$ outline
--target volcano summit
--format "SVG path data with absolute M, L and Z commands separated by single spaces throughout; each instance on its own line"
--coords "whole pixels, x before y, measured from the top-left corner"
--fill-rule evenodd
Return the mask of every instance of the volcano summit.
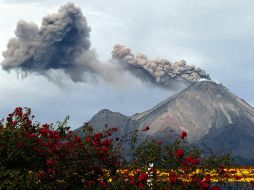
M 116 127 L 120 128 L 120 135 L 134 130 L 135 129 L 141 129 L 145 126 L 149 126 L 150 130 L 145 133 L 153 138 L 158 139 L 164 142 L 168 142 L 177 134 L 184 129 L 188 134 L 188 140 L 190 144 L 200 146 L 204 145 L 215 151 L 221 150 L 231 152 L 234 158 L 241 158 L 245 160 L 253 159 L 254 155 L 254 150 L 253 146 L 254 142 L 254 108 L 252 107 L 243 100 L 235 95 L 222 85 L 211 81 L 200 81 L 194 83 L 188 87 L 176 94 L 163 101 L 151 109 L 144 112 L 135 114 L 129 117 L 123 115 L 109 110 L 103 110 L 99 112 L 90 120 L 89 124 L 93 125 L 96 131 L 103 128 L 105 124 L 109 125 L 111 127 Z

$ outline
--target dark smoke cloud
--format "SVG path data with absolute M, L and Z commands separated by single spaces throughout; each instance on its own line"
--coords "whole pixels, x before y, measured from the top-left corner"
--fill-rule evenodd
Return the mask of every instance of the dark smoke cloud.
M 124 78 L 124 72 L 130 71 L 140 78 L 153 84 L 166 87 L 172 87 L 176 81 L 193 81 L 201 79 L 211 79 L 204 71 L 193 66 L 186 65 L 185 61 L 180 61 L 173 64 L 165 59 L 150 60 L 145 55 L 141 54 L 134 56 L 129 48 L 121 45 L 116 45 L 112 52 L 113 62 L 120 62 L 124 64 L 112 64 L 112 62 L 105 64 L 101 63 L 97 58 L 95 51 L 90 49 L 90 28 L 87 24 L 86 19 L 79 8 L 72 3 L 68 3 L 60 8 L 56 14 L 50 14 L 43 18 L 42 23 L 40 27 L 33 23 L 29 23 L 25 21 L 19 21 L 17 25 L 15 33 L 16 37 L 9 40 L 6 51 L 3 52 L 4 59 L 1 63 L 3 69 L 7 71 L 14 69 L 26 76 L 30 73 L 35 73 L 46 76 L 50 80 L 54 80 L 51 75 L 53 70 L 61 70 L 71 78 L 74 82 L 92 80 L 100 78 L 104 81 L 117 84 L 122 81 L 126 81 Z
M 153 60 L 148 58 L 143 54 L 140 53 L 136 55 L 132 54 L 129 48 L 123 45 L 118 44 L 114 46 L 112 53 L 112 59 L 123 64 L 137 76 L 141 77 L 145 80 L 152 81 L 150 82 L 156 83 L 167 86 L 174 81 L 197 81 L 202 79 L 206 79 L 210 80 L 209 75 L 205 71 L 195 67 L 191 65 L 186 65 L 186 61 L 182 60 L 172 63 L 166 59 L 162 59 L 158 58 Z
M 86 19 L 82 14 L 80 8 L 75 7 L 73 3 L 68 3 L 67 5 L 60 7 L 57 14 L 51 14 L 43 18 L 41 27 L 40 28 L 35 24 L 24 21 L 19 21 L 17 25 L 15 33 L 16 37 L 11 39 L 10 40 L 7 46 L 7 50 L 3 52 L 4 59 L 1 64 L 4 70 L 9 70 L 15 68 L 27 73 L 32 72 L 38 73 L 44 75 L 50 70 L 61 69 L 67 74 L 68 74 L 73 81 L 82 81 L 84 72 L 97 73 L 97 69 L 99 62 L 96 58 L 95 52 L 89 49 L 91 44 L 89 39 L 90 28 L 87 24 Z

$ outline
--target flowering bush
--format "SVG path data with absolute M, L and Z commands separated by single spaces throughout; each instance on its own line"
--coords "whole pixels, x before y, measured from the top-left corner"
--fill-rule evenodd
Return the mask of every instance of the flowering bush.
M 116 156 L 113 151 L 112 140 L 107 138 L 117 129 L 113 128 L 101 133 L 93 133 L 91 127 L 84 125 L 84 130 L 86 133 L 86 138 L 82 139 L 78 136 L 72 133 L 66 125 L 66 121 L 60 123 L 54 129 L 53 125 L 33 123 L 30 109 L 15 108 L 15 111 L 8 116 L 6 122 L 2 121 L 0 125 L 0 165 L 2 173 L 0 177 L 1 181 L 0 189 L 6 187 L 26 189 L 40 186 L 47 189 L 52 187 L 59 188 L 68 189 L 72 188 L 76 189 L 99 183 L 99 178 L 104 175 L 104 170 L 108 170 L 115 172 L 119 164 Z
M 125 143 L 126 139 L 124 136 L 121 140 L 119 137 L 112 138 L 112 134 L 119 130 L 116 128 L 107 128 L 101 132 L 95 133 L 89 124 L 83 124 L 84 138 L 80 137 L 68 129 L 67 122 L 68 118 L 54 126 L 53 124 L 41 124 L 33 121 L 34 117 L 31 113 L 30 109 L 17 107 L 14 112 L 8 115 L 7 119 L 0 122 L 0 189 L 127 189 L 204 189 L 219 190 L 220 186 L 212 183 L 209 172 L 213 170 L 218 179 L 225 181 L 232 175 L 237 178 L 236 174 L 227 172 L 225 168 L 229 163 L 227 157 L 204 157 L 198 149 L 190 148 L 186 142 L 187 134 L 184 130 L 174 142 L 168 145 L 164 145 L 160 142 L 155 140 L 146 140 L 140 146 L 135 146 L 139 132 L 145 132 L 149 130 L 148 125 L 143 129 L 129 133 L 131 144 L 131 159 L 126 160 L 122 153 L 121 145 Z M 149 168 L 148 167 L 151 163 L 155 164 Z

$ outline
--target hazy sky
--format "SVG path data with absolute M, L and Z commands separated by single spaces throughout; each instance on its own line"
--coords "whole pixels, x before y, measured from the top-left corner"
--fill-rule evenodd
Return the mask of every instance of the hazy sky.
M 246 100 L 249 104 L 254 105 L 254 21 L 254 3 L 250 0 L 235 1 L 219 0 L 130 0 L 123 1 L 111 0 L 97 0 L 89 1 L 83 0 L 73 2 L 80 7 L 91 29 L 91 38 L 92 48 L 96 49 L 99 59 L 105 61 L 111 58 L 112 47 L 117 43 L 121 43 L 130 47 L 134 53 L 142 52 L 152 58 L 161 57 L 174 61 L 184 59 L 190 64 L 200 67 L 210 74 L 212 79 L 220 82 L 238 96 Z M 106 85 L 102 83 L 74 83 L 70 81 L 65 81 L 65 86 L 60 87 L 41 76 L 31 75 L 23 79 L 14 71 L 7 73 L 0 68 L 0 113 L 1 118 L 18 106 L 26 106 L 32 108 L 37 120 L 54 122 L 63 119 L 67 115 L 71 116 L 70 124 L 74 129 L 80 125 L 101 109 L 106 108 L 129 115 L 146 110 L 172 94 L 173 92 L 150 87 L 138 81 L 130 81 L 131 85 L 116 87 Z M 40 25 L 42 17 L 50 13 L 57 12 L 58 8 L 68 1 L 37 1 L 23 0 L 16 1 L 1 0 L 0 5 L 0 52 L 4 51 L 9 39 L 13 37 L 17 22 L 22 19 Z M 1 54 L 0 61 L 4 60 Z

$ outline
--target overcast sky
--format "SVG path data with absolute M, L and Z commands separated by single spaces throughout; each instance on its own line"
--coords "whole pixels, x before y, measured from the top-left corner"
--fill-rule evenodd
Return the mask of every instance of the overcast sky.
M 92 46 L 96 51 L 100 60 L 105 61 L 111 58 L 112 47 L 118 43 L 124 44 L 131 48 L 134 53 L 142 52 L 152 58 L 161 57 L 174 61 L 184 59 L 190 64 L 200 67 L 210 74 L 212 79 L 220 82 L 238 96 L 254 106 L 254 8 L 254 4 L 252 0 L 161 0 L 128 0 L 124 1 L 110 0 L 82 0 L 73 2 L 80 7 L 91 29 L 91 40 Z M 91 118 L 99 110 L 106 108 L 129 115 L 146 110 L 173 94 L 175 92 L 150 87 L 138 81 L 130 81 L 131 85 L 117 87 L 105 85 L 104 83 L 74 83 L 66 80 L 64 86 L 60 86 L 41 76 L 31 75 L 23 79 L 13 71 L 8 73 L 0 69 L 0 114 L 2 118 L 17 106 L 24 106 L 31 107 L 38 121 L 49 122 L 62 121 L 66 115 L 71 115 L 70 124 L 73 129 Z M 22 19 L 40 25 L 42 17 L 50 13 L 57 12 L 59 7 L 68 1 L 48 1 L 14 0 L 1 0 L 0 5 L 0 51 L 5 51 L 8 40 L 13 37 L 17 22 Z M 0 61 L 4 60 L 1 54 Z

